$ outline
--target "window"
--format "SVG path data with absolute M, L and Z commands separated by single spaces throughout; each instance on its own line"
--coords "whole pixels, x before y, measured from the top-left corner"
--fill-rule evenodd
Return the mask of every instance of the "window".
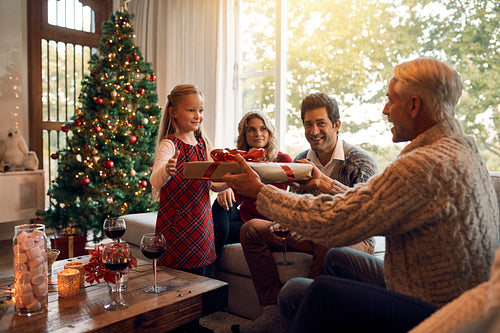
M 28 2 L 29 60 L 28 64 L 29 78 L 30 134 L 31 145 L 38 156 L 41 164 L 46 173 L 46 189 L 51 179 L 56 178 L 57 162 L 49 157 L 65 145 L 65 134 L 60 128 L 77 112 L 77 103 L 83 77 L 88 70 L 87 63 L 92 53 L 97 52 L 101 35 L 101 22 L 106 20 L 112 8 L 112 0 L 99 1 L 95 0 L 41 0 Z
M 240 36 L 241 41 L 240 74 L 241 108 L 243 114 L 252 109 L 261 109 L 275 119 L 280 136 L 281 149 L 292 156 L 309 147 L 304 137 L 300 115 L 300 103 L 305 96 L 314 92 L 324 92 L 336 98 L 340 106 L 342 124 L 340 136 L 347 141 L 360 146 L 371 152 L 382 167 L 388 164 L 401 149 L 401 145 L 392 144 L 387 122 L 381 113 L 386 99 L 385 95 L 392 68 L 400 62 L 420 56 L 428 56 L 451 62 L 461 74 L 464 84 L 464 92 L 457 114 L 467 132 L 474 135 L 490 170 L 500 170 L 500 110 L 498 96 L 500 96 L 499 71 L 500 29 L 496 23 L 498 4 L 495 0 L 450 2 L 445 0 L 432 0 L 420 2 L 401 0 L 391 1 L 369 0 L 344 1 L 318 0 L 240 0 L 241 16 Z

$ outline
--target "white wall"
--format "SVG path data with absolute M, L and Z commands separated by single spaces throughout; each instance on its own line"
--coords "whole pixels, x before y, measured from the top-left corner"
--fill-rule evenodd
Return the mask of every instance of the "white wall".
M 29 129 L 28 118 L 29 114 L 28 103 L 28 92 L 27 51 L 27 22 L 26 18 L 27 8 L 27 0 L 0 0 L 0 111 L 0 141 L 5 139 L 9 128 L 16 127 L 20 129 L 24 138 L 29 142 Z M 8 222 L 6 223 L 0 223 L 0 240 L 11 239 L 13 235 L 14 226 L 20 222 Z
M 10 127 L 16 127 L 20 129 L 24 138 L 29 142 L 28 106 L 28 93 L 27 50 L 27 22 L 26 18 L 27 4 L 27 0 L 0 0 L 0 7 L 0 54 L 0 140 L 4 140 Z

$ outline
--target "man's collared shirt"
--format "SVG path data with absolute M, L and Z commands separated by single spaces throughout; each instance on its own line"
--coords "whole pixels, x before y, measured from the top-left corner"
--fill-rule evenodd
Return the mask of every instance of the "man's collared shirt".
M 306 157 L 310 161 L 315 164 L 318 169 L 323 173 L 327 175 L 331 174 L 335 165 L 334 160 L 339 160 L 344 161 L 345 159 L 343 146 L 343 142 L 339 137 L 330 160 L 327 164 L 323 166 L 314 150 L 310 149 Z

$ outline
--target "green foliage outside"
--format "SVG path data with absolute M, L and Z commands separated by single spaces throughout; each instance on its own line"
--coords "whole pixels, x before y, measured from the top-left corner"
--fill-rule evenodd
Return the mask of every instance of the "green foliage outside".
M 116 12 L 103 25 L 103 35 L 100 40 L 99 55 L 93 54 L 89 62 L 90 74 L 84 76 L 79 97 L 80 108 L 76 109 L 73 118 L 63 126 L 62 131 L 67 133 L 66 146 L 50 156 L 57 161 L 58 176 L 49 187 L 50 206 L 47 210 L 38 212 L 49 227 L 68 233 L 78 227 L 85 235 L 89 230 L 94 232 L 94 241 L 102 238 L 102 225 L 105 218 L 140 212 L 157 210 L 157 204 L 151 203 L 151 187 L 148 181 L 154 155 L 158 125 L 161 111 L 157 105 L 156 78 L 150 63 L 145 62 L 139 49 L 134 45 L 133 39 L 132 14 Z
M 287 108 L 288 130 L 301 129 L 300 110 L 301 100 L 309 93 L 321 91 L 334 96 L 341 106 L 341 112 L 354 105 L 366 106 L 381 105 L 385 103 L 388 82 L 392 76 L 391 70 L 398 63 L 421 56 L 427 56 L 450 62 L 461 74 L 464 85 L 463 95 L 456 112 L 466 132 L 475 137 L 490 170 L 500 170 L 500 24 L 500 2 L 496 0 L 397 0 L 393 1 L 367 0 L 346 1 L 342 0 L 287 0 Z M 250 0 L 243 3 L 243 15 L 253 15 L 244 28 L 245 38 L 242 42 L 244 55 L 244 70 L 249 71 L 275 69 L 275 35 L 276 8 L 273 1 L 261 0 Z M 274 77 L 268 75 L 261 77 L 253 77 L 243 81 L 243 112 L 253 109 L 260 109 L 273 114 L 275 94 Z M 342 132 L 353 133 L 370 128 L 374 123 L 384 121 L 380 111 L 367 118 L 363 115 L 342 113 Z M 377 157 L 380 164 L 391 156 L 393 150 L 377 148 L 366 138 L 365 146 Z

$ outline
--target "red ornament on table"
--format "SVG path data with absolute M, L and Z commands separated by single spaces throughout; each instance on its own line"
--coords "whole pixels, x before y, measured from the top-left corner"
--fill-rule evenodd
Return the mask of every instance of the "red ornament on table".
M 107 160 L 104 162 L 104 166 L 106 170 L 107 169 L 109 170 L 114 168 L 114 162 L 111 160 Z
M 81 184 L 84 186 L 86 186 L 90 184 L 90 179 L 87 177 L 83 177 L 81 180 Z
M 131 144 L 135 144 L 137 141 L 137 137 L 134 135 L 130 135 L 129 142 Z

